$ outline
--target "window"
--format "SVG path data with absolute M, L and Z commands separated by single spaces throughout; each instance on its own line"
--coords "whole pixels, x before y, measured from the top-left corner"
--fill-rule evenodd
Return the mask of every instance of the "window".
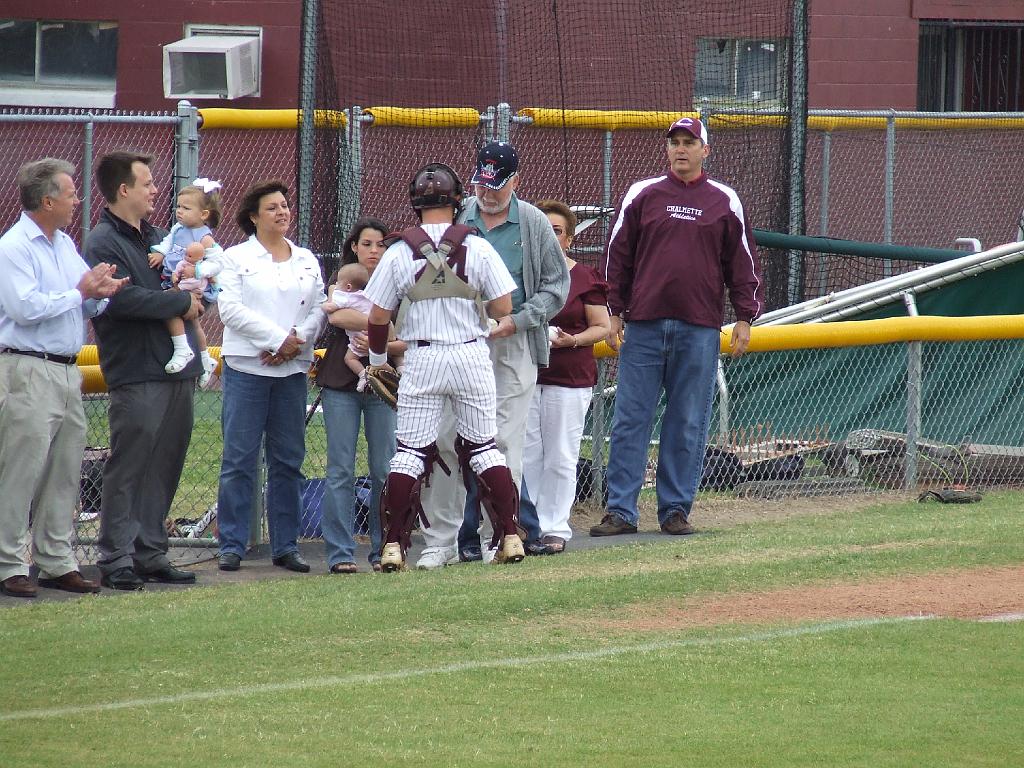
M 699 38 L 697 45 L 696 74 L 694 92 L 694 108 L 711 108 L 774 109 L 785 107 L 787 100 L 788 40 L 782 39 L 751 39 Z
M 115 87 L 118 30 L 115 22 L 93 21 L 40 21 L 0 19 L 0 103 L 63 106 L 112 106 Z M 57 93 L 77 94 L 61 98 Z
M 918 88 L 918 109 L 925 111 L 1024 111 L 1024 26 L 1017 24 L 976 24 L 941 22 L 921 22 L 919 37 Z

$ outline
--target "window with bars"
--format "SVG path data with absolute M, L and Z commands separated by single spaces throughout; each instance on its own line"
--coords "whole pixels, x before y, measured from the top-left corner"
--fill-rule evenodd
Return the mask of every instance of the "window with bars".
M 1024 111 L 1024 25 L 1007 23 L 970 24 L 961 22 L 927 21 L 920 24 L 918 74 L 918 109 L 926 111 L 982 111 L 987 112 Z

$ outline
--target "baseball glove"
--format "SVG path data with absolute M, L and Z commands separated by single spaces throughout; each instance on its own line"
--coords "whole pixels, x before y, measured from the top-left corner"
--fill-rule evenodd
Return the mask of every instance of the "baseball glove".
M 366 367 L 366 375 L 367 383 L 374 394 L 390 406 L 393 410 L 397 410 L 398 391 L 401 377 L 390 365 L 381 365 Z

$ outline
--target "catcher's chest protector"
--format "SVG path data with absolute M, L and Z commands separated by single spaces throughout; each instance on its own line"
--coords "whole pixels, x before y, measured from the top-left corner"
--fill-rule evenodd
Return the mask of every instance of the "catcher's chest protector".
M 459 298 L 474 301 L 480 316 L 482 329 L 487 329 L 487 318 L 480 292 L 468 284 L 464 278 L 466 254 L 465 239 L 475 229 L 461 224 L 453 224 L 446 230 L 437 247 L 421 227 L 411 227 L 399 233 L 399 237 L 412 249 L 415 259 L 425 259 L 426 263 L 417 280 L 405 297 L 411 302 L 441 298 Z

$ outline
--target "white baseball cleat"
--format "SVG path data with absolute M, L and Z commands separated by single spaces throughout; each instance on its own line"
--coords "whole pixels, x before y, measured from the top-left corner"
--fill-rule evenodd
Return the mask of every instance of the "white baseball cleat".
M 380 563 L 383 572 L 393 572 L 405 569 L 405 561 L 401 549 L 401 545 L 396 542 L 385 544 L 382 553 Z

